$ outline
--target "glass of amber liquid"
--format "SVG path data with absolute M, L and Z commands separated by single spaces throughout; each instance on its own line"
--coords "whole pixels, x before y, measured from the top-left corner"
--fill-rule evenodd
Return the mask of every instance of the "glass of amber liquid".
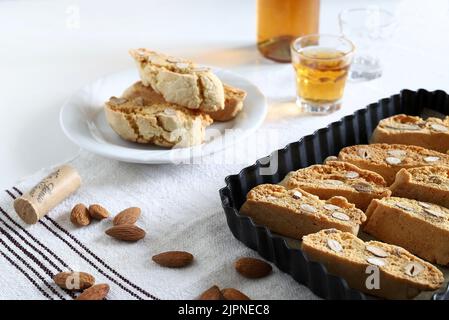
M 334 111 L 340 109 L 343 94 L 349 69 L 354 51 L 354 45 L 347 39 L 342 36 L 326 35 L 314 34 L 301 37 L 292 42 L 291 47 L 292 63 L 296 74 L 297 104 L 305 112 L 326 114 Z

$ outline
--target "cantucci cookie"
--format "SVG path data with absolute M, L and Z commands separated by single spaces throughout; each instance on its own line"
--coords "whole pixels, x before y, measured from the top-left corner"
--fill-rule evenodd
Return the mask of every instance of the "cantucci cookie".
M 445 208 L 431 203 L 396 197 L 389 197 L 382 199 L 377 199 L 373 200 L 366 212 L 368 218 L 363 228 L 365 232 L 369 233 L 378 239 L 393 244 L 398 245 L 404 248 L 426 260 L 443 265 L 449 265 L 449 210 Z
M 415 145 L 440 152 L 445 153 L 449 150 L 449 123 L 448 118 L 442 120 L 442 119 L 430 117 L 425 120 L 419 117 L 413 116 L 409 116 L 404 114 L 400 114 L 381 120 L 373 133 L 371 140 L 372 143 L 379 143 L 400 144 Z
M 316 196 L 308 193 L 300 189 L 294 189 L 288 190 L 281 185 L 262 184 L 252 189 L 247 195 L 247 199 L 240 210 L 241 214 L 251 217 L 255 223 L 266 226 L 272 231 L 291 238 L 298 239 L 307 234 L 328 228 L 335 228 L 355 234 L 359 232 L 359 227 L 366 219 L 366 215 L 343 197 L 334 197 L 326 201 L 321 200 Z
M 198 109 L 202 111 L 211 112 L 224 109 L 225 98 L 223 85 L 217 76 L 208 68 L 198 66 L 190 61 L 165 55 L 146 49 L 141 48 L 134 50 L 130 50 L 130 55 L 135 59 L 140 75 L 142 81 L 145 86 L 150 86 L 164 97 L 165 101 L 177 104 L 192 109 Z
M 449 208 L 449 167 L 441 166 L 426 166 L 424 167 L 405 169 L 400 170 L 397 174 L 394 182 L 390 187 L 393 195 L 395 196 L 425 201 L 441 205 Z
M 235 118 L 240 112 L 243 108 L 245 99 L 247 94 L 244 90 L 237 88 L 224 84 L 225 104 L 224 109 L 213 112 L 208 113 L 213 120 L 222 122 L 231 120 Z
M 449 165 L 449 155 L 444 154 L 431 150 L 416 146 L 397 144 L 372 144 L 368 145 L 358 145 L 346 147 L 341 150 L 338 156 L 339 160 L 351 163 L 363 169 L 376 172 L 382 176 L 386 181 L 388 185 L 393 183 L 397 172 L 403 168 L 410 168 L 433 165 L 434 166 Z
M 205 138 L 205 128 L 214 121 L 207 115 L 172 104 L 164 103 L 159 103 L 145 104 L 144 99 L 140 98 L 132 99 L 111 97 L 105 104 L 105 112 L 108 123 L 115 132 L 124 139 L 139 143 L 146 143 L 153 144 L 165 147 L 187 147 L 201 144 Z
M 246 98 L 246 91 L 227 85 L 224 85 L 225 99 L 225 108 L 221 110 L 213 112 L 202 112 L 209 115 L 214 121 L 228 121 L 233 119 L 243 108 L 244 99 Z M 125 90 L 121 98 L 133 99 L 141 97 L 145 102 L 147 104 L 161 103 L 162 104 L 167 103 L 162 95 L 156 92 L 152 87 L 143 85 L 142 81 L 138 81 Z
M 367 208 L 372 199 L 385 197 L 390 195 L 391 191 L 387 188 L 385 180 L 379 174 L 369 171 L 361 169 L 354 165 L 340 161 L 327 161 L 322 165 L 315 165 L 289 173 L 280 184 L 284 186 L 288 189 L 296 188 L 300 188 L 317 196 L 322 199 L 328 199 L 334 196 L 344 196 L 349 202 L 354 203 L 357 208 L 364 210 Z
M 332 229 L 308 235 L 303 238 L 301 248 L 309 259 L 324 264 L 330 273 L 344 278 L 350 287 L 372 295 L 389 299 L 407 299 L 415 297 L 422 291 L 429 291 L 438 289 L 443 283 L 444 279 L 441 271 L 431 264 L 422 260 L 400 247 L 376 241 L 365 242 L 350 233 Z

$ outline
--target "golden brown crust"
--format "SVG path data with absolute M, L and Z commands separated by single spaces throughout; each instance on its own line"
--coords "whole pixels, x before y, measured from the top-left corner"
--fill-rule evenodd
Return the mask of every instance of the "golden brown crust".
M 386 186 L 386 182 L 381 176 L 376 173 L 358 168 L 358 167 L 349 163 L 340 161 L 328 161 L 322 165 L 315 165 L 289 173 L 280 184 L 284 186 L 288 189 L 299 188 L 316 195 L 322 199 L 328 199 L 336 195 L 346 197 L 349 202 L 353 203 L 360 209 L 365 210 L 368 206 L 372 199 L 385 197 L 390 195 L 391 191 Z
M 338 160 L 348 162 L 357 166 L 363 169 L 373 171 L 381 175 L 386 181 L 389 186 L 393 182 L 396 174 L 401 168 L 411 168 L 431 165 L 434 166 L 449 165 L 449 156 L 435 151 L 416 146 L 396 144 L 372 144 L 368 145 L 358 145 L 346 147 L 341 150 L 338 156 Z
M 113 130 L 124 139 L 138 143 L 153 144 L 165 147 L 184 147 L 198 145 L 204 141 L 205 135 L 205 128 L 211 124 L 213 120 L 207 115 L 172 104 L 155 102 L 153 103 L 140 97 L 132 99 L 113 97 L 105 103 L 105 111 L 107 120 Z
M 449 146 L 449 117 L 446 117 L 444 120 L 437 118 L 430 117 L 425 120 L 419 117 L 411 116 L 403 114 L 400 114 L 381 120 L 373 133 L 371 140 L 372 143 L 384 143 L 395 144 L 399 143 L 418 146 L 444 153 L 448 152 Z
M 400 170 L 397 174 L 394 182 L 390 188 L 394 196 L 414 199 L 434 203 L 442 206 L 449 207 L 449 167 L 443 166 L 439 167 L 433 166 L 426 166 L 424 167 L 405 169 Z
M 320 200 L 319 198 L 300 189 L 294 189 L 288 190 L 279 185 L 264 184 L 255 187 L 247 194 L 247 200 L 239 211 L 243 214 L 251 217 L 255 223 L 266 226 L 271 230 L 275 232 L 292 238 L 299 239 L 304 235 L 328 228 L 336 228 L 356 234 L 358 233 L 359 227 L 366 219 L 365 214 L 344 198 L 336 196 L 326 201 Z
M 364 226 L 364 231 L 383 241 L 400 246 L 421 257 L 431 262 L 445 265 L 449 265 L 449 209 L 433 204 L 409 199 L 394 197 L 391 197 L 373 201 L 368 208 L 367 213 L 368 219 Z
M 324 230 L 303 237 L 302 249 L 310 260 L 323 263 L 330 273 L 343 277 L 351 287 L 367 293 L 373 295 L 391 299 L 400 299 L 413 298 L 421 291 L 434 290 L 440 287 L 444 280 L 443 275 L 436 267 L 416 257 L 401 247 L 375 241 L 364 242 L 352 234 L 335 230 Z M 373 272 L 367 272 L 369 265 L 378 270 L 380 276 L 379 287 L 369 289 L 366 284 L 367 278 Z
M 179 105 L 191 109 L 197 109 L 202 111 L 211 112 L 224 109 L 224 90 L 223 85 L 217 76 L 208 68 L 200 67 L 190 61 L 169 56 L 142 48 L 134 50 L 130 50 L 130 55 L 134 58 L 140 74 L 142 81 L 145 86 L 150 86 L 157 92 L 163 96 L 165 101 Z

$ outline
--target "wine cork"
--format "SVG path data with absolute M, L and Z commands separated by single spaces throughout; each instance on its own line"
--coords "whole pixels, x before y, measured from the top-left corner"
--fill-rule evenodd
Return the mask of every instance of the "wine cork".
M 15 210 L 20 217 L 28 224 L 35 224 L 52 209 L 74 192 L 81 186 L 81 179 L 77 171 L 69 165 L 63 165 L 45 178 L 35 186 L 27 193 L 15 200 L 14 205 Z

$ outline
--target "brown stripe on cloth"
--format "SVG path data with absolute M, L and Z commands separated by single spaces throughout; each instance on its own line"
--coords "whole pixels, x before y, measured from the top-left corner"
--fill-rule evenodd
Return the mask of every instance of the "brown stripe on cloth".
M 0 222 L 12 233 L 22 240 L 22 242 L 26 244 L 36 252 L 46 261 L 56 270 L 59 272 L 62 272 L 62 269 L 58 266 L 52 261 L 41 251 L 23 236 L 18 232 L 11 226 L 0 216 Z
M 8 256 L 1 250 L 0 251 L 0 255 L 4 257 L 7 261 L 24 275 L 40 292 L 43 296 L 50 300 L 54 300 L 43 288 L 39 286 L 37 282 L 23 269 L 13 260 Z
M 51 292 L 57 296 L 62 300 L 66 299 L 58 292 L 55 289 L 48 281 L 46 281 L 44 277 L 40 274 L 26 261 L 21 257 L 9 246 L 8 246 L 2 238 L 0 238 L 0 244 L 2 244 L 17 260 L 21 261 L 24 266 L 25 266 L 33 273 L 49 288 Z
M 30 238 L 33 242 L 37 244 L 42 248 L 49 254 L 54 258 L 64 267 L 70 270 L 71 270 L 67 264 L 55 253 L 42 243 L 28 231 L 15 221 L 4 209 L 0 207 L 0 211 L 13 225 L 19 229 Z M 36 249 L 36 251 L 39 251 L 41 255 L 44 255 L 40 250 Z
M 136 290 L 147 297 L 153 300 L 158 300 L 160 299 L 145 290 L 141 288 L 123 276 L 110 266 L 102 259 L 94 253 L 79 240 L 63 227 L 53 219 L 47 215 L 43 218 L 52 223 L 54 227 L 55 227 L 70 238 L 70 239 L 85 251 L 104 267 L 111 272 L 122 281 Z M 41 219 L 39 222 L 41 224 L 67 245 L 82 258 L 101 273 L 120 287 L 127 292 L 138 299 L 143 299 L 135 293 L 136 292 L 131 291 L 105 273 L 102 269 L 96 265 L 89 259 L 78 250 L 65 239 L 51 228 Z M 14 187 L 13 188 L 19 195 L 23 194 L 18 188 Z
M 11 243 L 21 251 L 31 260 L 42 270 L 43 270 L 45 274 L 51 278 L 52 280 L 55 274 L 48 269 L 40 260 L 23 246 L 15 239 L 4 229 L 0 226 L 0 233 L 4 235 Z M 71 292 L 61 289 L 62 290 L 73 298 L 75 298 L 75 295 Z

